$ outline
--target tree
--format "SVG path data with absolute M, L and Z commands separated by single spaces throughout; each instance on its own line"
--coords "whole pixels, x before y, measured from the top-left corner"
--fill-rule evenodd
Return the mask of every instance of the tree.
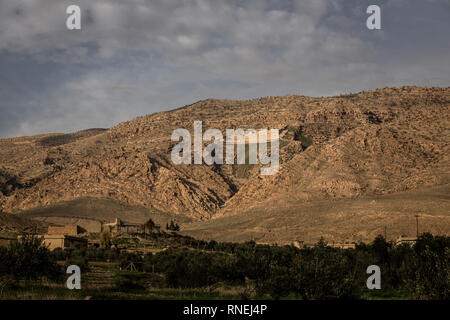
M 36 280 L 45 277 L 52 280 L 57 280 L 61 275 L 61 270 L 54 257 L 50 252 L 47 247 L 43 246 L 43 238 L 28 234 L 23 234 L 19 241 L 11 243 L 7 251 L 2 253 L 6 256 L 1 260 L 4 267 L 3 273 L 4 272 L 16 280 L 24 279 L 25 280 Z
M 429 299 L 448 300 L 450 297 L 450 249 L 446 247 L 445 253 L 441 254 L 432 250 L 428 245 L 423 251 L 418 254 L 417 264 L 415 267 L 416 271 L 414 287 L 415 285 L 415 293 L 418 298 L 425 299 Z
M 111 234 L 107 231 L 103 231 L 100 235 L 100 247 L 106 249 L 106 248 L 110 248 L 112 243 L 111 240 Z
M 148 229 L 150 234 L 151 232 L 152 234 L 154 227 L 155 229 L 156 225 L 152 219 L 151 218 L 147 220 L 148 221 L 144 223 L 144 234 L 147 228 Z
M 293 259 L 291 271 L 291 284 L 293 292 L 304 299 L 338 299 L 357 297 L 359 285 L 356 275 L 357 267 L 349 254 L 342 249 L 338 249 L 326 247 L 318 247 L 307 249 L 303 249 L 300 254 Z
M 386 241 L 386 240 L 382 235 L 378 235 L 373 241 L 370 245 L 370 249 L 372 253 L 376 259 L 378 264 L 385 264 L 389 265 L 390 261 L 389 250 L 391 249 L 392 245 Z
M 166 229 L 168 230 L 175 231 L 179 231 L 180 229 L 179 225 L 178 224 L 173 221 L 175 220 L 171 220 L 170 223 L 171 224 L 166 224 Z

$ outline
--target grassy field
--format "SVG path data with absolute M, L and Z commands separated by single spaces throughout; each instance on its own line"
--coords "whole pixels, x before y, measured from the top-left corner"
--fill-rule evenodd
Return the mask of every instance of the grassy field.
M 82 274 L 81 286 L 81 290 L 69 290 L 64 283 L 58 284 L 47 282 L 30 282 L 26 283 L 22 282 L 4 289 L 0 294 L 0 299 L 7 300 L 120 300 L 130 299 L 135 300 L 145 299 L 148 300 L 156 299 L 173 300 L 197 299 L 201 300 L 218 299 L 241 299 L 247 295 L 247 288 L 243 287 L 236 287 L 224 286 L 196 289 L 186 289 L 164 288 L 162 275 L 142 272 L 124 271 L 118 269 L 117 263 L 105 262 L 89 262 L 89 271 Z M 127 278 L 128 275 L 140 280 L 136 283 L 132 284 L 120 281 Z
M 83 274 L 81 283 L 82 287 L 80 290 L 69 290 L 64 283 L 58 284 L 46 282 L 36 282 L 20 283 L 2 290 L 0 300 L 129 300 L 217 300 L 268 299 L 272 299 L 268 296 L 256 297 L 250 286 L 219 286 L 195 289 L 180 289 L 164 287 L 159 274 L 141 272 L 119 271 L 116 263 L 102 262 L 90 262 L 89 271 Z M 399 300 L 410 299 L 408 292 L 392 290 L 366 290 L 361 298 L 371 300 Z M 128 287 L 121 287 L 120 278 L 129 275 L 133 275 L 140 279 L 139 285 L 134 288 Z M 283 298 L 290 300 L 301 299 L 293 294 Z

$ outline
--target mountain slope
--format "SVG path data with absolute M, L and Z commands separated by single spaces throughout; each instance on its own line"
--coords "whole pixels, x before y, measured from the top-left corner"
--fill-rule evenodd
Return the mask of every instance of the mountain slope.
M 16 212 L 86 197 L 113 199 L 129 205 L 140 206 L 199 220 L 218 219 L 250 212 L 280 212 L 286 209 L 293 210 L 316 203 L 332 203 L 336 201 L 359 200 L 443 186 L 450 183 L 449 139 L 450 135 L 450 88 L 402 87 L 382 89 L 336 97 L 314 98 L 298 96 L 270 97 L 244 101 L 224 100 L 206 100 L 178 109 L 137 118 L 120 124 L 108 130 L 93 129 L 67 135 L 51 134 L 5 139 L 0 139 L 0 204 L 4 212 Z M 276 128 L 280 130 L 280 172 L 272 176 L 260 176 L 259 165 L 174 165 L 169 156 L 174 143 L 170 141 L 172 130 L 185 127 L 192 132 L 194 120 L 203 120 L 203 129 L 216 128 L 225 133 L 226 128 Z M 441 198 L 441 213 L 448 217 L 449 207 Z

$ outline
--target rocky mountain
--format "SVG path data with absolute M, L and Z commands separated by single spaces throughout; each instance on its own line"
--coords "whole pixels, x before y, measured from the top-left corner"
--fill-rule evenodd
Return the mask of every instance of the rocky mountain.
M 346 211 L 355 212 L 348 204 L 389 199 L 388 205 L 367 210 L 367 206 L 362 205 L 367 215 L 382 215 L 372 233 L 360 233 L 360 237 L 370 236 L 396 215 L 413 214 L 419 206 L 400 208 L 402 195 L 414 195 L 407 199 L 417 199 L 433 190 L 438 190 L 420 203 L 425 206 L 432 197 L 432 205 L 426 205 L 421 212 L 430 207 L 433 223 L 438 223 L 444 232 L 450 232 L 449 209 L 450 160 L 449 155 L 450 127 L 450 89 L 426 87 L 395 87 L 333 97 L 317 98 L 298 96 L 269 97 L 244 101 L 207 99 L 175 110 L 157 113 L 127 121 L 109 129 L 92 129 L 70 134 L 48 134 L 26 137 L 0 139 L 0 204 L 3 211 L 10 213 L 48 206 L 85 197 L 114 200 L 124 204 L 143 207 L 200 221 L 186 226 L 186 231 L 202 230 L 201 234 L 208 235 L 205 226 L 227 231 L 226 225 L 220 226 L 223 221 L 233 222 L 233 217 L 249 217 L 235 231 L 252 221 L 252 214 L 267 222 L 265 228 L 254 226 L 245 238 L 255 238 L 255 234 L 270 242 L 299 238 L 309 230 L 318 230 L 311 238 L 316 238 L 320 231 L 337 225 L 322 225 L 323 220 L 314 216 L 306 217 L 320 207 L 346 221 Z M 240 128 L 275 128 L 280 130 L 280 170 L 276 175 L 264 176 L 259 174 L 260 165 L 175 165 L 171 160 L 171 149 L 177 143 L 171 141 L 172 130 L 185 127 L 192 133 L 194 120 L 203 120 L 203 130 L 214 128 L 221 130 Z M 270 220 L 284 212 L 288 212 L 292 221 L 303 221 L 297 232 L 282 232 L 282 224 L 269 238 Z M 330 234 L 331 238 L 344 238 L 355 232 L 347 232 Z M 357 228 L 366 230 L 365 221 L 350 221 L 346 225 L 362 224 Z M 307 214 L 299 214 L 306 208 L 311 208 Z

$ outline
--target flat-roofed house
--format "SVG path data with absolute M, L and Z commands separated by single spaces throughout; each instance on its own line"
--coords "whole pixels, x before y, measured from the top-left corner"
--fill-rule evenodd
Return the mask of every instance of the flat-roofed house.
M 411 246 L 414 245 L 417 240 L 417 238 L 415 237 L 410 237 L 403 235 L 401 235 L 396 241 L 396 245 L 398 245 L 407 244 Z
M 64 226 L 49 226 L 48 229 L 47 234 L 50 235 L 62 235 L 60 234 L 67 235 L 76 236 L 83 232 L 83 229 L 78 225 L 68 225 Z
M 86 239 L 69 235 L 59 234 L 61 235 L 50 234 L 52 235 L 44 235 L 43 244 L 51 250 L 58 248 L 66 249 L 71 248 L 77 249 L 86 248 L 88 245 L 88 239 Z
M 330 243 L 326 246 L 337 248 L 344 249 L 352 249 L 356 248 L 356 244 L 354 243 Z
M 112 233 L 133 233 L 142 232 L 143 228 L 142 224 L 131 223 L 122 221 L 120 218 L 116 218 L 114 222 L 108 223 L 103 223 L 102 226 L 102 231 L 108 231 Z
M 43 237 L 43 244 L 51 250 L 58 248 L 66 249 L 71 248 L 77 249 L 86 248 L 88 245 L 88 240 L 77 236 L 84 231 L 80 226 L 76 225 L 68 225 L 66 226 L 48 226 L 48 232 Z

